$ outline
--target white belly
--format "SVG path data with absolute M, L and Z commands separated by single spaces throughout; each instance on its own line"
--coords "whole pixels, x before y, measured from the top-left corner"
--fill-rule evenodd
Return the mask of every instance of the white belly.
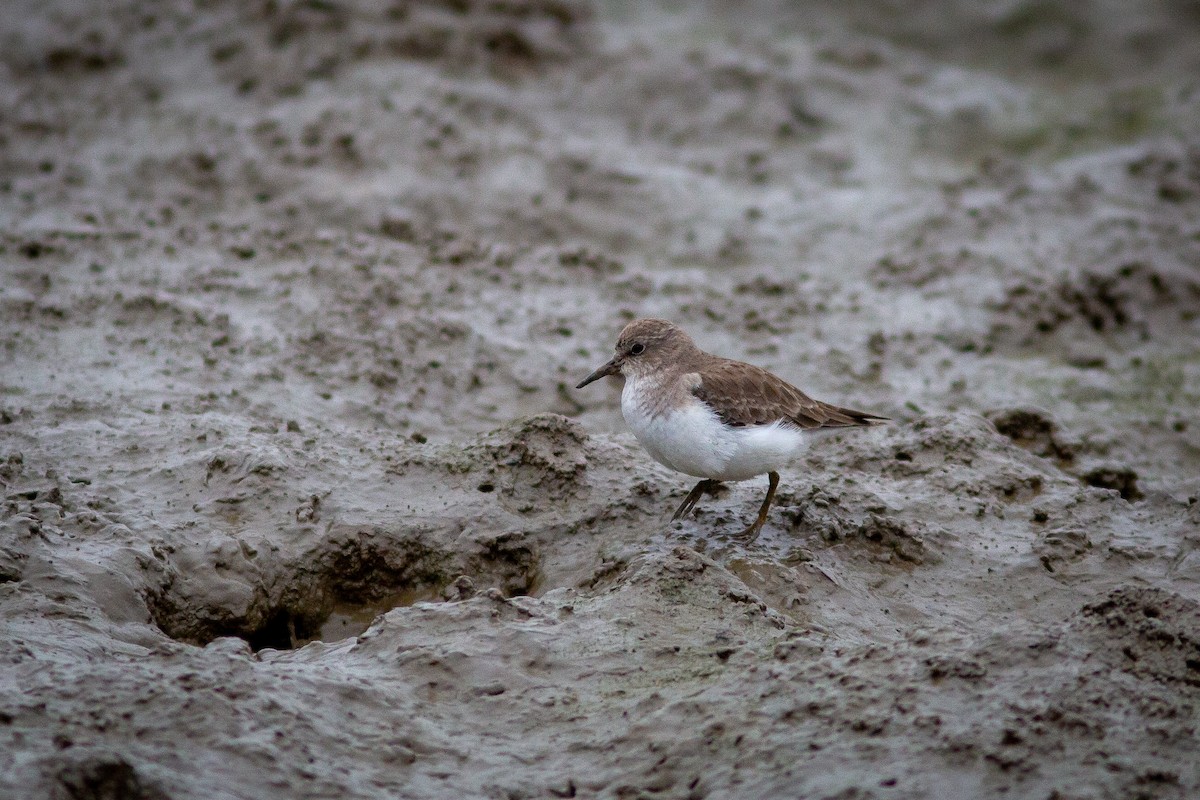
M 744 480 L 781 468 L 805 446 L 803 432 L 791 426 L 777 424 L 749 427 L 731 428 L 722 424 L 716 414 L 697 400 L 679 409 L 653 414 L 647 409 L 642 389 L 636 379 L 627 378 L 622 395 L 622 411 L 624 419 L 640 443 L 655 460 L 674 470 L 697 477 L 728 481 Z

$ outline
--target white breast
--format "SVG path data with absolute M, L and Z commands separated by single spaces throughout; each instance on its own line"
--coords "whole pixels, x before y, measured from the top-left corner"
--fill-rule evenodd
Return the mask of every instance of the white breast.
M 677 471 L 697 477 L 728 481 L 744 480 L 782 467 L 804 447 L 804 436 L 798 428 L 779 424 L 734 428 L 725 426 L 713 411 L 689 394 L 684 406 L 660 410 L 647 401 L 645 380 L 629 376 L 626 381 L 622 396 L 622 411 L 624 419 L 640 443 L 655 460 Z

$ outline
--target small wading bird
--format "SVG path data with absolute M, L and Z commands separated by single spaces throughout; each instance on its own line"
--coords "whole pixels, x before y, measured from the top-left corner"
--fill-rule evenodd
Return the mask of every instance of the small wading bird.
M 613 358 L 578 384 L 577 389 L 606 376 L 620 374 L 626 378 L 621 399 L 622 416 L 641 445 L 658 463 L 700 479 L 671 518 L 677 520 L 690 512 L 703 494 L 725 481 L 742 481 L 764 473 L 769 476 L 769 488 L 755 521 L 738 536 L 752 540 L 763 526 L 780 479 L 777 471 L 804 447 L 805 432 L 817 429 L 865 426 L 882 423 L 886 418 L 817 401 L 763 368 L 703 352 L 681 328 L 666 320 L 640 319 L 629 323 L 619 335 Z

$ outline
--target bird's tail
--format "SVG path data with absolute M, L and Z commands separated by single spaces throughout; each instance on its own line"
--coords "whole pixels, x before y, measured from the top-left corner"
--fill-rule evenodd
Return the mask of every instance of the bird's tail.
M 830 418 L 822 426 L 833 427 L 866 426 L 884 424 L 890 421 L 890 418 L 842 407 L 827 405 L 824 409 Z

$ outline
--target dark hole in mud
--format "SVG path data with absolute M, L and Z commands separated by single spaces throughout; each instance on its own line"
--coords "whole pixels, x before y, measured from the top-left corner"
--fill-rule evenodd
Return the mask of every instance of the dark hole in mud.
M 298 632 L 295 646 L 301 646 L 313 641 L 333 642 L 359 635 L 365 631 L 377 617 L 395 608 L 411 606 L 419 602 L 441 601 L 440 594 L 434 587 L 428 585 L 419 587 L 410 587 L 387 595 L 377 600 L 364 603 L 343 602 L 336 604 L 328 616 L 315 630 L 302 635 Z
M 362 601 L 339 600 L 322 616 L 309 616 L 284 609 L 277 610 L 262 624 L 250 630 L 227 627 L 204 637 L 172 636 L 199 645 L 223 636 L 232 636 L 244 639 L 255 652 L 265 649 L 286 650 L 295 649 L 315 641 L 334 642 L 357 636 L 366 631 L 377 617 L 395 608 L 410 606 L 420 602 L 441 601 L 440 592 L 432 585 L 424 584 L 387 593 L 374 599 Z M 170 628 L 163 628 L 171 635 Z
M 173 574 L 160 590 L 146 596 L 155 623 L 168 637 L 203 647 L 217 638 L 233 636 L 247 641 L 253 649 L 293 649 L 314 641 L 340 641 L 363 633 L 376 617 L 392 609 L 424 601 L 465 600 L 477 594 L 476 583 L 510 596 L 537 592 L 540 584 L 539 556 L 536 544 L 522 532 L 477 536 L 465 554 L 429 546 L 419 534 L 395 534 L 379 527 L 344 529 L 311 550 L 277 565 L 270 580 L 262 578 L 272 570 L 244 570 L 239 577 L 252 595 L 229 593 L 239 601 L 235 609 L 214 603 L 202 570 L 189 582 Z
M 153 618 L 163 632 L 176 640 L 202 646 L 220 637 L 239 637 L 256 651 L 266 648 L 289 650 L 314 641 L 337 641 L 363 633 L 377 616 L 399 606 L 438 599 L 454 573 L 446 574 L 446 553 L 429 548 L 414 538 L 391 538 L 382 530 L 355 531 L 325 545 L 326 549 L 295 564 L 271 584 L 254 587 L 256 600 L 235 610 L 208 603 L 203 592 L 195 600 L 183 589 L 188 583 L 175 581 L 147 598 Z
M 278 612 L 273 616 L 259 629 L 244 636 L 246 640 L 254 651 L 267 648 L 280 649 L 290 649 L 295 646 L 295 641 L 309 636 L 309 629 L 304 620 L 296 618 L 286 612 Z
M 430 576 L 418 578 L 417 582 L 391 589 L 362 591 L 361 587 L 344 584 L 342 593 L 335 591 L 331 601 L 328 594 L 323 601 L 314 599 L 307 603 L 294 600 L 271 610 L 264 621 L 256 623 L 250 619 L 232 620 L 217 609 L 200 609 L 180 607 L 173 598 L 158 597 L 151 604 L 152 613 L 160 629 L 173 639 L 202 647 L 218 638 L 233 637 L 244 639 L 255 653 L 264 649 L 287 650 L 302 647 L 312 642 L 336 642 L 360 635 L 380 616 L 394 609 L 426 602 L 440 602 L 468 599 L 476 594 L 475 584 L 464 574 L 452 583 Z M 513 597 L 535 594 L 539 589 L 539 575 L 528 575 L 526 582 L 510 584 L 502 589 L 506 596 Z
M 1086 473 L 1082 477 L 1083 482 L 1090 486 L 1118 491 L 1122 498 L 1128 502 L 1133 502 L 1143 499 L 1144 495 L 1138 485 L 1139 476 L 1132 468 L 1124 467 L 1103 466 L 1093 469 Z
M 489 493 L 493 492 L 495 488 L 494 484 L 485 482 L 478 485 L 477 490 L 484 493 Z

